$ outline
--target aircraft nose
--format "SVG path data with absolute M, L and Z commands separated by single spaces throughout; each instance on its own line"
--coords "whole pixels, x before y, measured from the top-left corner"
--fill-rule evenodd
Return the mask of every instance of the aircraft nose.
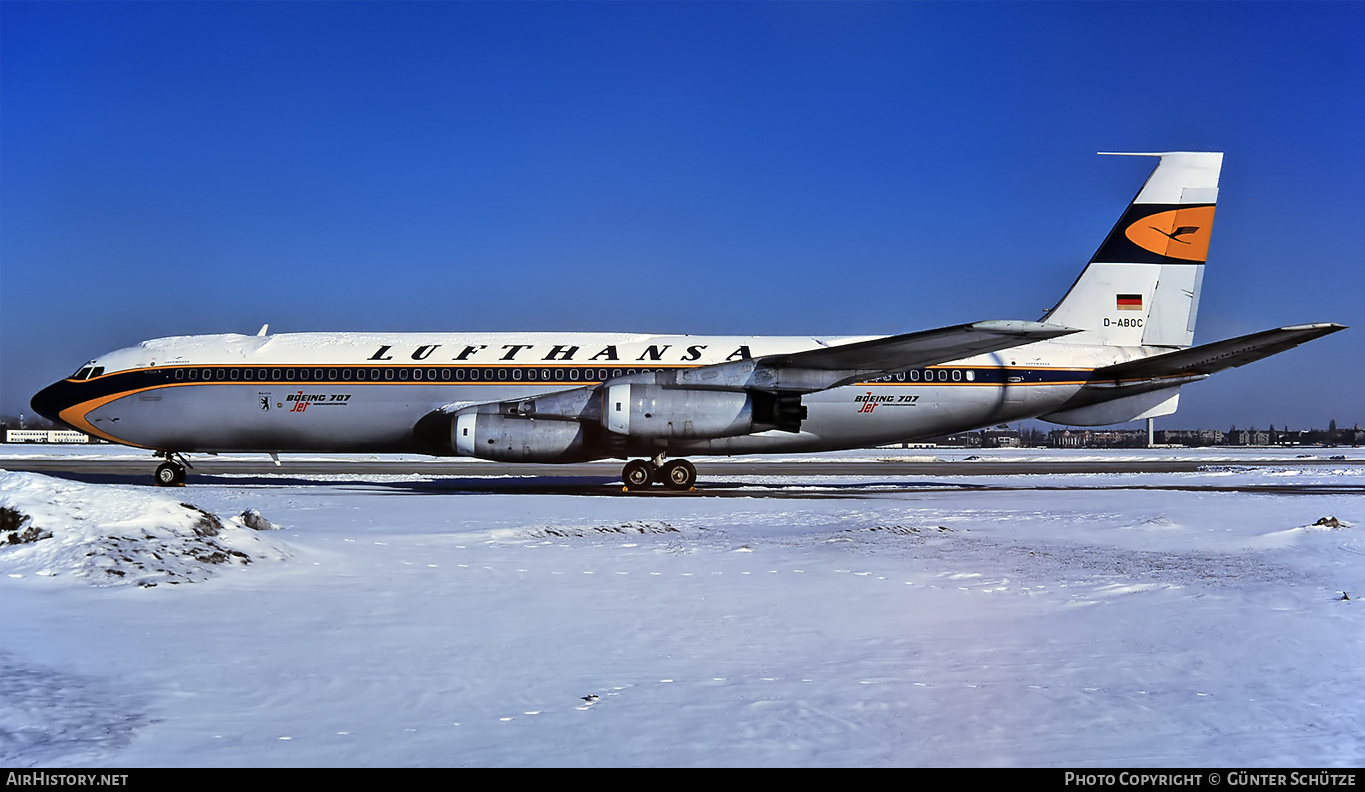
M 41 390 L 32 397 L 30 405 L 33 410 L 40 415 L 58 424 L 67 425 L 60 417 L 61 412 L 76 403 L 73 397 L 71 382 L 60 381 Z

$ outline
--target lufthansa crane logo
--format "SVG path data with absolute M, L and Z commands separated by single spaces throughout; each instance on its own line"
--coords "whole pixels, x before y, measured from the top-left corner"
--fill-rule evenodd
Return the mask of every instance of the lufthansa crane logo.
M 1198 232 L 1199 228 L 1195 226 L 1187 226 L 1181 227 L 1170 233 L 1154 226 L 1149 226 L 1151 229 L 1168 237 L 1174 241 L 1184 244 L 1190 244 L 1189 241 L 1178 238 L 1183 235 L 1192 234 Z
M 1125 236 L 1132 242 L 1143 249 L 1161 256 L 1189 261 L 1202 262 L 1206 260 L 1215 206 L 1197 206 L 1177 208 L 1146 216 L 1128 226 L 1125 230 Z

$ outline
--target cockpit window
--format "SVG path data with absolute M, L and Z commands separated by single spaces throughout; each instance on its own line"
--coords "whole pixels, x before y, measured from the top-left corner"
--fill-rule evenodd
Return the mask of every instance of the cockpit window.
M 89 376 L 92 378 L 98 377 L 103 375 L 104 371 L 104 367 L 100 366 L 95 366 L 92 370 Z
M 84 366 L 72 375 L 71 379 L 78 380 L 85 380 L 90 374 L 91 370 L 91 366 Z

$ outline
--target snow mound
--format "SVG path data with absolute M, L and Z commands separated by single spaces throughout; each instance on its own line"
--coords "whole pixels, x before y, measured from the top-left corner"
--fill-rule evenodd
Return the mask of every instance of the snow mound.
M 1304 527 L 1306 531 L 1315 529 L 1330 530 L 1353 527 L 1352 523 L 1337 518 L 1337 517 L 1329 515 L 1318 519 L 1313 525 Z
M 860 540 L 888 536 L 906 537 L 913 540 L 921 540 L 933 537 L 941 537 L 955 533 L 955 529 L 942 525 L 933 524 L 917 525 L 889 524 L 881 524 L 873 526 L 841 529 L 833 536 L 824 541 L 827 543 L 851 542 L 856 539 Z
M 1333 531 L 1353 528 L 1354 524 L 1331 515 L 1320 518 L 1311 524 L 1289 529 L 1288 533 L 1309 533 L 1327 531 Z
M 231 522 L 253 530 L 260 531 L 279 530 L 279 526 L 273 523 L 262 515 L 258 510 L 253 508 L 244 511 L 236 517 L 230 519 Z
M 226 521 L 192 504 L 134 487 L 84 484 L 31 473 L 0 472 L 0 572 L 18 578 L 29 572 L 43 577 L 73 576 L 98 586 L 172 584 L 203 581 L 221 569 L 245 566 L 257 560 L 285 558 L 287 553 L 263 539 L 254 528 L 272 525 L 253 510 Z
M 560 526 L 548 526 L 535 528 L 530 531 L 530 535 L 537 538 L 548 537 L 569 538 L 581 538 L 593 536 L 614 534 L 633 535 L 682 533 L 680 530 L 667 522 L 641 520 L 623 523 L 580 527 Z

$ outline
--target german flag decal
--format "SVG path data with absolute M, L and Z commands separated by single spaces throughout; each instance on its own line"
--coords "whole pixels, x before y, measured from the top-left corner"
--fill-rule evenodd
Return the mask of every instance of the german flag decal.
M 1143 306 L 1142 294 L 1116 294 L 1117 310 L 1142 310 Z

